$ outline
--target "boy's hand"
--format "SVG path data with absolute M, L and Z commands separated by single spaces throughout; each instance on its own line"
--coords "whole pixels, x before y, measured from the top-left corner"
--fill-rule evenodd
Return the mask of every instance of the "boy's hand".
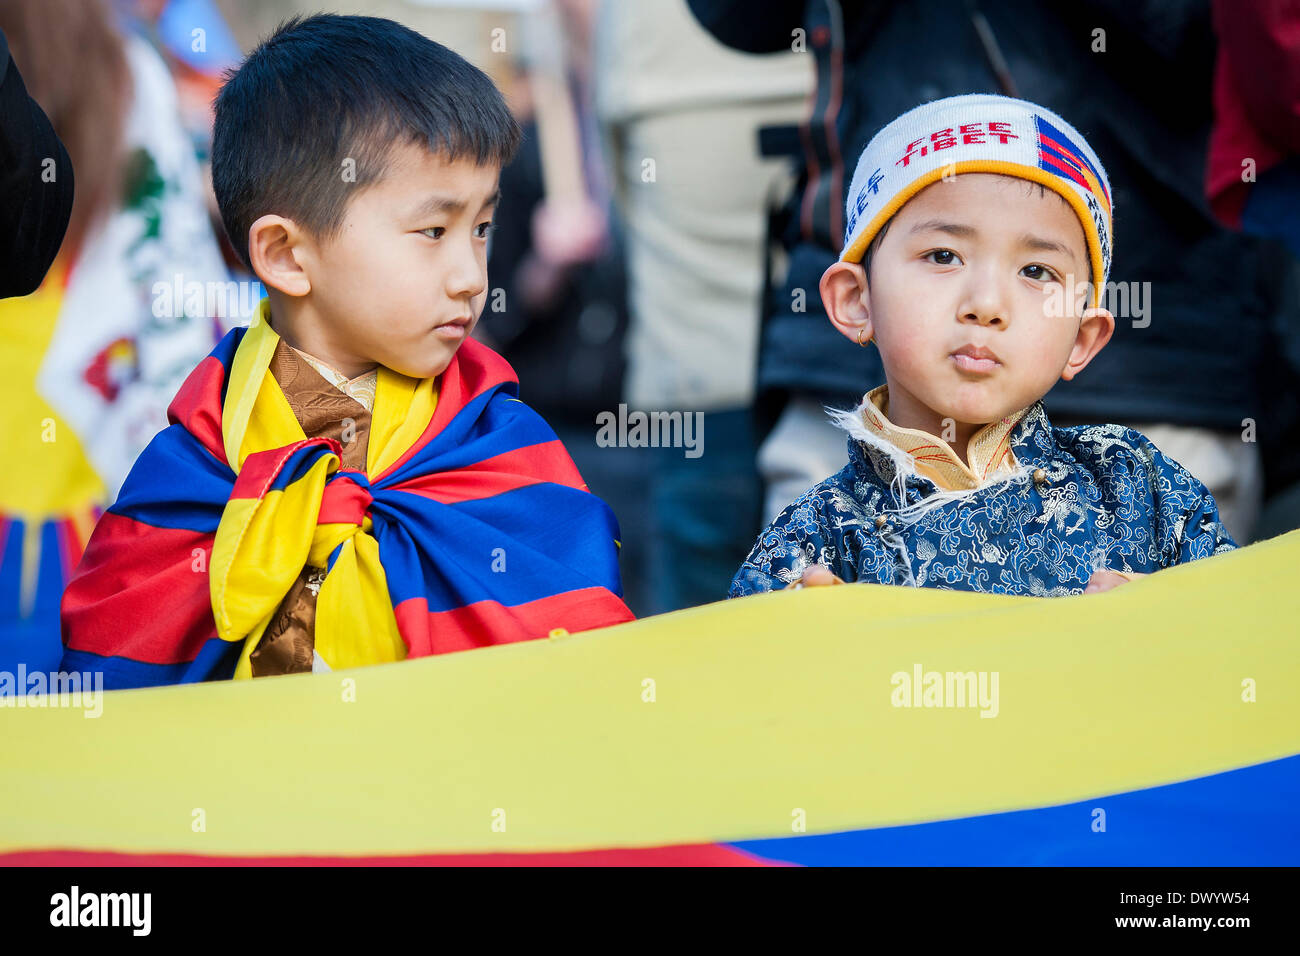
M 832 573 L 826 566 L 815 564 L 805 568 L 799 580 L 787 585 L 785 589 L 797 589 L 805 587 L 833 585 L 846 583 Z
M 1122 573 L 1105 570 L 1100 570 L 1093 573 L 1083 593 L 1087 594 L 1100 593 L 1121 585 L 1134 578 L 1146 576 L 1146 574 L 1131 572 Z

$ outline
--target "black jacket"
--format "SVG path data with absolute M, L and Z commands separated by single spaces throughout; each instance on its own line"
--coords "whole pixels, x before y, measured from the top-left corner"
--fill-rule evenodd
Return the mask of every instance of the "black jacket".
M 40 106 L 29 97 L 4 36 L 0 31 L 0 62 L 4 68 L 0 80 L 0 298 L 30 294 L 39 286 L 59 250 L 72 210 L 74 189 L 73 172 L 69 157 Z

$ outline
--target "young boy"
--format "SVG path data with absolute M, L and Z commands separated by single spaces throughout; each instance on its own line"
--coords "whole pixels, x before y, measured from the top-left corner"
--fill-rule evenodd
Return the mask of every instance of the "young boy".
M 235 329 L 192 373 L 168 410 L 170 422 L 137 461 L 118 499 L 98 524 L 63 601 L 64 670 L 101 671 L 107 688 L 338 669 L 599 627 L 632 618 L 620 597 L 615 519 L 603 502 L 591 495 L 552 430 L 517 398 L 517 379 L 503 359 L 468 337 L 487 298 L 486 249 L 501 168 L 516 148 L 519 131 L 491 80 L 451 51 L 390 20 L 325 15 L 289 21 L 247 57 L 217 98 L 212 165 L 215 191 L 229 237 L 269 292 L 249 329 Z
M 1062 595 L 1101 591 L 1139 575 L 1235 548 L 1204 485 L 1138 433 L 1118 425 L 1053 428 L 1041 400 L 1057 379 L 1073 380 L 1108 342 L 1115 318 L 1098 304 L 1111 263 L 1111 196 L 1102 164 L 1078 132 L 1060 117 L 1030 102 L 977 93 L 926 103 L 897 118 L 874 137 L 862 153 L 849 193 L 845 250 L 821 278 L 820 292 L 833 326 L 858 345 L 877 343 L 887 382 L 867 393 L 858 409 L 834 416 L 849 433 L 849 464 L 787 507 L 761 535 L 732 582 L 730 597 L 791 586 L 861 581 L 1028 595 Z

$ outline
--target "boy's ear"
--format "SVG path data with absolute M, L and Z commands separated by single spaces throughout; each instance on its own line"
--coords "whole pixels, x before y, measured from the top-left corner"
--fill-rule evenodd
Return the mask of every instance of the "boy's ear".
M 303 247 L 307 238 L 303 230 L 292 220 L 276 215 L 263 215 L 250 226 L 248 241 L 250 264 L 254 273 L 267 286 L 287 295 L 298 297 L 308 294 L 312 289 L 310 279 L 303 267 Z
M 1061 374 L 1063 380 L 1070 381 L 1086 367 L 1108 342 L 1113 334 L 1115 326 L 1113 314 L 1103 308 L 1095 308 L 1084 311 L 1075 342 L 1066 365 Z
M 865 270 L 861 263 L 840 261 L 835 263 L 825 271 L 820 281 L 820 294 L 829 319 L 834 327 L 848 338 L 860 344 L 866 341 L 874 334 L 869 305 L 869 292 Z

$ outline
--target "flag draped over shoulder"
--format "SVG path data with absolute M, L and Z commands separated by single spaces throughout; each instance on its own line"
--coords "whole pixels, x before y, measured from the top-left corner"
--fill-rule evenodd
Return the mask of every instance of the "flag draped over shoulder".
M 549 426 L 517 397 L 517 380 L 506 361 L 476 341 L 466 340 L 439 379 L 416 380 L 380 367 L 364 472 L 341 469 L 342 447 L 332 438 L 307 439 L 268 367 L 277 342 L 263 307 L 249 329 L 233 329 L 187 379 L 169 409 L 170 426 L 155 437 L 133 468 L 118 499 L 102 517 L 63 599 L 64 669 L 102 671 L 108 688 L 251 676 L 249 656 L 304 564 L 328 569 L 316 603 L 315 649 L 329 668 L 361 666 L 601 627 L 633 618 L 620 596 L 615 518 L 606 504 L 588 492 L 573 462 Z

